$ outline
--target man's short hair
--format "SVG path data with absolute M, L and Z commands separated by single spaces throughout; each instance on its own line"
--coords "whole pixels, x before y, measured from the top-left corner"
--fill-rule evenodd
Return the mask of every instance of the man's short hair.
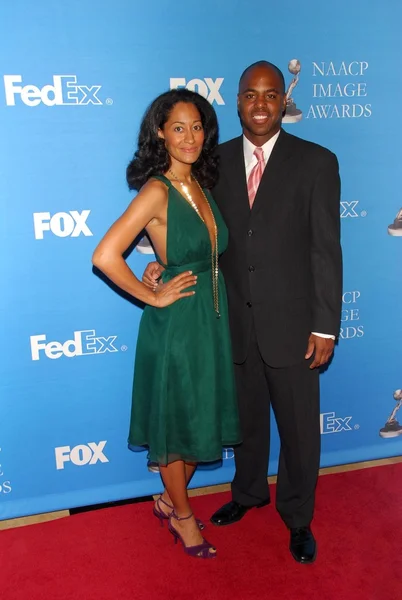
M 268 67 L 272 69 L 276 72 L 280 79 L 283 87 L 283 93 L 285 93 L 285 88 L 286 86 L 284 76 L 282 72 L 277 66 L 272 63 L 268 62 L 270 61 L 261 60 L 254 63 L 248 66 L 243 72 L 240 77 L 239 82 L 239 87 L 241 83 L 241 82 L 244 77 L 249 71 L 255 67 L 260 66 L 264 66 Z

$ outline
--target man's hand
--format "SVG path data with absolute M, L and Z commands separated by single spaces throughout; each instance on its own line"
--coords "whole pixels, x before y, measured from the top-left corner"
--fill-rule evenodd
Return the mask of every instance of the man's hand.
M 314 359 L 309 368 L 312 369 L 319 367 L 325 364 L 329 361 L 334 349 L 334 341 L 330 338 L 324 338 L 311 334 L 309 338 L 308 347 L 306 352 L 305 359 L 310 359 L 314 353 Z
M 148 264 L 143 274 L 142 278 L 142 282 L 148 287 L 155 291 L 158 285 L 158 280 L 161 276 L 164 269 L 158 262 L 155 261 Z

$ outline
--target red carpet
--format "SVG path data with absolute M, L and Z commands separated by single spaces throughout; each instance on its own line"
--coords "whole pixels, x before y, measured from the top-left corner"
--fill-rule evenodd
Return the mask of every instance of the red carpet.
M 272 506 L 250 512 L 241 522 L 226 528 L 207 527 L 206 535 L 219 549 L 218 559 L 204 561 L 186 557 L 180 546 L 175 546 L 165 526 L 162 530 L 151 512 L 151 503 L 144 503 L 94 511 L 50 522 L 0 532 L 0 567 L 1 579 L 0 596 L 6 600 L 249 600 L 265 599 L 280 600 L 396 600 L 402 598 L 402 463 L 388 466 L 320 477 L 314 530 L 319 546 L 317 562 L 312 565 L 297 565 L 288 552 L 288 533 Z M 198 516 L 206 520 L 213 511 L 229 498 L 229 493 L 194 498 L 193 505 Z

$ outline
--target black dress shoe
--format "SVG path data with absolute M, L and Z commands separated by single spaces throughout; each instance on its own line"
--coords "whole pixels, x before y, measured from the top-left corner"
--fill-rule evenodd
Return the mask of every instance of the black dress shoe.
M 210 520 L 215 525 L 220 526 L 229 525 L 236 522 L 241 520 L 243 517 L 250 509 L 255 507 L 260 508 L 269 504 L 271 500 L 266 500 L 255 506 L 246 506 L 242 505 L 237 502 L 233 500 L 226 504 L 213 514 Z
M 308 564 L 314 562 L 316 558 L 317 548 L 316 542 L 309 526 L 304 527 L 290 529 L 290 551 L 294 559 L 299 563 Z

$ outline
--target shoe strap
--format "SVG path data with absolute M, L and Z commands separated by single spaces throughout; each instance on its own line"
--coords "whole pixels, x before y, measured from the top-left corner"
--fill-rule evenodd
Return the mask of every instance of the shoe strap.
M 174 509 L 171 515 L 174 518 L 179 521 L 187 520 L 193 517 L 193 513 L 191 513 L 187 516 L 185 517 L 179 517 L 176 513 Z
M 173 506 L 167 503 L 162 497 L 163 496 L 160 496 L 157 501 L 157 502 L 161 502 L 162 503 L 166 506 L 171 509 L 173 509 Z

